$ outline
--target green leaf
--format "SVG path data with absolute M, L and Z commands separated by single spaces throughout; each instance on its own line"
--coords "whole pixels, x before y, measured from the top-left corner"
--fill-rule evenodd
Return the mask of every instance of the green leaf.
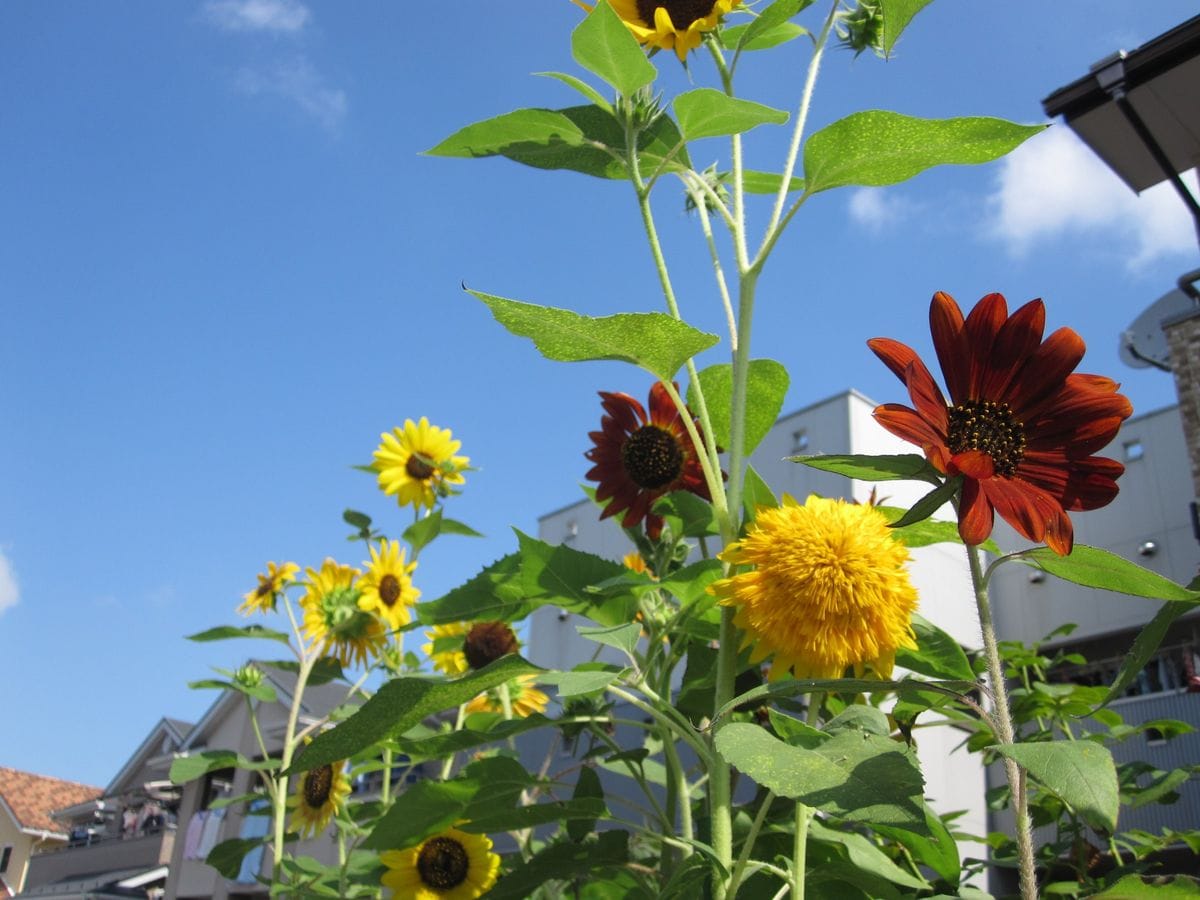
M 1118 780 L 1113 758 L 1107 748 L 1090 741 L 1056 741 L 1010 745 L 997 745 L 993 748 L 1002 755 L 1015 761 L 1029 772 L 1032 777 L 1058 797 L 1095 829 L 1110 834 L 1115 831 L 1119 806 Z
M 754 19 L 740 36 L 736 47 L 739 52 L 744 49 L 755 49 L 752 45 L 773 32 L 811 4 L 815 0 L 775 0 Z
M 343 519 L 345 523 L 364 532 L 369 532 L 372 522 L 371 517 L 358 511 L 351 509 L 346 509 L 343 513 Z
M 896 663 L 905 668 L 926 676 L 966 682 L 972 681 L 975 677 L 972 667 L 963 650 L 954 638 L 920 615 L 913 614 L 912 627 L 917 639 L 918 649 L 899 648 L 896 653 Z
M 626 572 L 621 564 L 563 545 L 550 545 L 519 531 L 521 584 L 526 596 L 538 605 L 554 604 L 568 611 L 585 615 L 601 625 L 618 625 L 626 623 L 632 618 L 636 600 L 630 592 L 606 597 L 592 587 Z
M 608 810 L 603 800 L 591 796 L 574 800 L 525 805 L 510 809 L 497 809 L 489 807 L 470 813 L 470 821 L 458 825 L 464 831 L 474 833 L 509 831 L 535 827 L 553 822 L 583 820 L 587 825 L 587 832 L 592 831 L 592 824 L 599 818 L 608 818 Z
M 854 832 L 844 832 L 828 827 L 815 818 L 809 823 L 810 837 L 819 841 L 836 844 L 842 847 L 849 862 L 861 872 L 866 872 L 879 877 L 893 884 L 917 890 L 921 890 L 929 887 L 928 882 L 901 868 L 886 855 L 883 850 L 862 835 Z
M 900 35 L 916 14 L 932 0 L 880 0 L 879 4 L 882 21 L 882 26 L 880 36 L 880 48 L 885 56 L 890 55 Z
M 1132 795 L 1122 799 L 1132 810 L 1154 803 L 1165 802 L 1171 802 L 1170 797 L 1178 788 L 1189 781 L 1192 773 L 1187 769 L 1177 769 L 1169 771 L 1156 771 L 1151 774 L 1150 782 L 1143 787 L 1139 787 L 1136 792 L 1126 791 Z
M 465 703 L 481 693 L 521 675 L 538 673 L 544 671 L 517 655 L 509 655 L 451 682 L 413 677 L 391 679 L 362 705 L 356 713 L 332 729 L 319 734 L 292 766 L 289 772 L 306 771 L 314 767 L 346 759 L 385 738 L 401 734 L 420 722 L 427 716 Z
M 656 79 L 657 72 L 632 34 L 618 15 L 604 0 L 597 0 L 591 12 L 574 30 L 571 37 L 572 55 L 579 65 L 606 81 L 623 96 L 629 97 Z
M 912 454 L 894 455 L 839 455 L 797 456 L 787 457 L 791 461 L 821 470 L 843 475 L 849 478 L 871 482 L 895 480 L 910 480 L 941 481 L 940 475 L 923 456 Z
M 172 762 L 168 778 L 175 784 L 184 784 L 213 771 L 228 768 L 240 768 L 255 771 L 261 771 L 277 768 L 280 760 L 272 759 L 253 761 L 231 750 L 212 750 L 201 752 L 193 756 L 177 757 Z
M 483 537 L 480 533 L 463 523 L 453 519 L 445 518 L 441 509 L 434 509 L 429 515 L 419 519 L 407 528 L 403 533 L 404 540 L 411 545 L 412 554 L 416 554 L 438 536 L 443 533 L 474 537 Z
M 602 691 L 621 677 L 621 672 L 604 669 L 548 673 L 539 680 L 543 683 L 556 685 L 559 698 L 598 693 Z
M 470 800 L 480 788 L 477 780 L 456 779 L 447 783 L 421 779 L 396 796 L 394 804 L 377 824 L 364 844 L 369 849 L 397 849 L 411 846 L 425 838 L 457 823 Z
M 678 599 L 681 605 L 686 606 L 711 595 L 707 594 L 707 586 L 722 576 L 722 564 L 715 557 L 705 560 L 700 560 L 669 575 L 651 588 L 656 587 L 669 593 Z
M 1156 573 L 1108 551 L 1077 543 L 1069 556 L 1061 557 L 1048 548 L 1037 548 L 1021 554 L 1017 559 L 1063 580 L 1089 587 L 1097 588 L 1133 596 L 1181 602 L 1192 606 L 1200 602 L 1200 591 L 1182 587 Z
M 753 521 L 759 508 L 778 508 L 779 502 L 766 482 L 752 465 L 747 465 L 744 477 L 743 490 L 743 507 L 747 523 Z
M 658 515 L 675 517 L 680 520 L 683 537 L 704 537 L 718 533 L 718 528 L 711 503 L 688 491 L 676 491 L 658 498 L 654 503 L 653 512 Z
M 307 684 L 312 685 L 320 685 L 344 678 L 341 666 L 338 660 L 332 657 L 322 657 L 314 663 L 310 672 Z M 300 664 L 295 660 L 275 660 L 277 661 L 263 662 L 263 666 L 298 674 Z
M 417 738 L 401 738 L 394 741 L 396 751 L 415 761 L 440 758 L 488 743 L 499 742 L 531 730 L 554 725 L 553 721 L 540 714 L 505 721 L 498 713 L 477 713 L 468 717 L 465 727 L 455 731 Z M 481 721 L 491 721 L 487 727 L 475 727 Z
M 599 803 L 603 811 L 602 815 L 607 815 L 607 807 L 604 803 L 604 791 L 599 777 L 594 768 L 590 766 L 584 766 L 579 772 L 573 795 L 573 800 L 590 800 Z M 589 819 L 572 818 L 566 825 L 568 835 L 573 842 L 580 843 L 595 829 L 596 817 Z
M 555 79 L 573 88 L 594 104 L 607 112 L 612 113 L 612 107 L 608 100 L 590 85 L 578 78 L 569 74 L 557 72 L 540 72 L 534 74 Z
M 926 827 L 922 800 L 923 784 L 918 767 L 907 748 L 886 737 L 849 728 L 812 750 L 783 743 L 755 724 L 729 723 L 716 732 L 716 748 L 729 763 L 780 796 L 796 799 L 823 812 L 857 821 L 895 825 L 922 832 Z
M 963 544 L 956 521 L 944 521 L 928 518 L 921 521 L 894 529 L 893 535 L 911 549 L 941 543 L 952 543 Z M 903 509 L 889 506 L 877 506 L 876 509 L 880 511 L 891 524 L 899 521 L 908 511 Z M 1002 552 L 993 539 L 989 538 L 978 546 L 983 550 L 999 556 Z
M 214 868 L 226 879 L 237 879 L 245 856 L 250 852 L 265 843 L 266 838 L 233 838 L 222 841 L 210 851 L 205 859 L 206 864 Z
M 628 859 L 628 833 L 624 831 L 606 831 L 583 843 L 566 842 L 552 845 L 542 850 L 527 861 L 517 864 L 511 872 L 501 878 L 487 895 L 489 900 L 524 900 L 551 879 L 569 881 L 579 877 L 591 881 L 599 878 L 604 869 L 624 865 Z
M 604 627 L 576 626 L 577 632 L 586 639 L 620 650 L 626 654 L 632 656 L 641 635 L 641 626 L 636 623 L 627 623 L 619 625 Z
M 806 190 L 813 193 L 847 185 L 882 186 L 903 182 L 931 167 L 948 164 L 980 164 L 1001 157 L 1046 127 L 1042 125 L 1026 126 L 994 118 L 976 117 L 939 120 L 921 119 L 883 110 L 870 110 L 853 114 L 830 125 L 813 135 L 805 144 L 804 159 Z
M 957 494 L 962 486 L 962 476 L 958 476 L 949 479 L 923 496 L 897 521 L 890 523 L 891 528 L 901 528 L 924 521 L 930 517 Z
M 1200 879 L 1184 875 L 1170 875 L 1152 876 L 1126 875 L 1110 887 L 1093 896 L 1098 900 L 1158 900 L 1183 900 L 1200 896 Z
M 720 91 L 710 88 L 700 88 L 677 95 L 673 104 L 680 129 L 686 140 L 691 140 L 744 133 L 762 124 L 785 124 L 789 117 L 787 112 L 750 101 L 731 97 Z
M 718 342 L 718 337 L 700 331 L 663 313 L 627 313 L 598 318 L 583 316 L 571 311 L 521 302 L 468 290 L 486 304 L 498 322 L 513 334 L 530 338 L 542 355 L 549 359 L 568 362 L 599 360 L 620 360 L 639 366 L 664 381 L 669 381 L 688 359 Z
M 926 823 L 930 837 L 915 834 L 903 829 L 874 824 L 873 830 L 882 837 L 890 838 L 909 850 L 918 862 L 925 865 L 952 885 L 958 885 L 961 875 L 961 865 L 957 843 L 940 817 L 925 804 Z
M 1153 656 L 1164 639 L 1172 624 L 1181 616 L 1193 608 L 1191 604 L 1176 601 L 1164 604 L 1152 620 L 1142 628 L 1129 651 L 1125 656 L 1116 678 L 1100 705 L 1102 708 L 1118 698 L 1124 696 L 1125 691 L 1136 679 L 1138 675 Z
M 520 584 L 520 555 L 513 553 L 502 558 L 484 569 L 471 579 L 436 600 L 417 604 L 415 609 L 418 620 L 426 625 L 476 620 L 492 620 L 513 621 L 527 615 L 534 607 L 527 599 Z
M 747 379 L 747 399 L 744 452 L 747 457 L 767 434 L 778 418 L 790 383 L 786 368 L 773 359 L 750 360 Z M 730 424 L 732 404 L 733 374 L 731 364 L 717 364 L 700 371 L 698 377 L 711 419 L 715 438 L 718 444 L 727 447 L 731 444 Z M 689 385 L 687 400 L 690 407 L 697 408 L 698 402 L 694 385 Z
M 238 682 L 212 679 L 207 679 L 188 683 L 189 689 L 207 689 L 230 690 L 241 693 L 251 698 L 270 703 L 277 699 L 276 691 L 271 684 L 264 682 L 251 686 L 239 684 Z
M 208 642 L 236 638 L 260 638 L 278 641 L 286 645 L 290 642 L 287 634 L 258 625 L 252 624 L 244 626 L 218 626 L 196 634 L 190 635 L 185 639 L 197 642 Z
M 521 109 L 466 126 L 425 152 L 433 156 L 468 158 L 479 158 L 497 155 L 512 156 L 523 152 L 535 157 L 539 154 L 562 153 L 564 148 L 579 147 L 585 143 L 585 137 L 578 125 L 562 112 L 544 109 Z
M 777 194 L 782 183 L 782 174 L 750 170 L 743 170 L 743 187 L 747 193 L 756 194 Z M 789 192 L 803 191 L 805 184 L 803 178 L 794 177 L 789 180 Z M 731 173 L 722 173 L 721 177 L 724 182 Z
M 723 47 L 743 51 L 753 51 L 772 48 L 791 41 L 808 33 L 807 29 L 795 23 L 787 21 L 762 29 L 749 40 L 742 40 L 754 23 L 730 26 L 720 30 L 719 38 Z
M 975 690 L 979 686 L 973 681 L 925 681 L 909 678 L 896 681 L 886 681 L 874 679 L 843 678 L 839 679 L 787 679 L 769 683 L 737 695 L 718 710 L 714 720 L 720 720 L 736 707 L 754 701 L 760 702 L 775 697 L 791 697 L 808 693 L 856 693 L 869 694 L 895 692 L 903 696 L 921 695 L 930 692 L 938 693 L 951 698 L 958 698 Z

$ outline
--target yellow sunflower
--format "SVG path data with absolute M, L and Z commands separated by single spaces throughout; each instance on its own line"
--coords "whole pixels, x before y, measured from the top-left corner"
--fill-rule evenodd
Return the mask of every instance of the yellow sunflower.
M 237 611 L 246 617 L 257 611 L 265 613 L 274 611 L 279 596 L 286 587 L 295 582 L 295 576 L 299 571 L 299 567 L 295 563 L 287 562 L 277 566 L 274 562 L 267 562 L 267 574 L 257 574 L 258 587 L 244 595 L 243 603 L 239 606 Z
M 371 562 L 365 563 L 367 570 L 357 583 L 362 592 L 358 600 L 359 609 L 377 615 L 393 631 L 409 623 L 411 616 L 411 608 L 417 601 L 421 592 L 412 585 L 411 576 L 417 565 L 415 561 L 411 563 L 406 562 L 405 551 L 396 540 L 382 540 L 378 547 L 370 546 Z
M 316 767 L 306 772 L 298 780 L 295 793 L 287 799 L 287 807 L 292 810 L 290 826 L 303 837 L 316 837 L 326 828 L 332 818 L 339 812 L 352 790 L 344 772 L 344 761 Z
M 773 655 L 772 680 L 791 670 L 799 678 L 841 678 L 850 666 L 859 674 L 868 669 L 884 679 L 891 674 L 897 648 L 916 647 L 910 619 L 917 605 L 917 595 L 904 566 L 909 558 L 908 549 L 893 536 L 883 515 L 873 507 L 810 496 L 803 506 L 786 494 L 781 508 L 760 510 L 748 534 L 719 554 L 722 560 L 734 566 L 753 566 L 752 570 L 715 582 L 709 589 L 724 605 L 736 607 L 735 622 L 744 632 L 743 647 L 750 646 L 752 663 Z
M 549 702 L 549 697 L 534 686 L 534 676 L 521 676 L 507 682 L 510 698 L 510 704 L 513 716 L 519 718 L 524 718 L 536 713 L 545 713 Z M 465 705 L 465 713 L 485 712 L 504 713 L 504 705 L 498 689 L 479 694 Z
M 359 585 L 360 571 L 327 558 L 319 571 L 307 568 L 306 591 L 300 602 L 304 612 L 304 635 L 311 643 L 320 644 L 323 655 L 336 657 L 343 666 L 353 662 L 362 666 L 386 644 L 387 632 L 380 620 L 358 608 L 362 592 Z
M 450 827 L 444 832 L 426 839 L 417 846 L 406 850 L 386 851 L 380 854 L 380 860 L 388 868 L 381 878 L 381 883 L 392 891 L 395 900 L 474 900 L 489 891 L 497 880 L 501 859 L 492 850 L 493 842 L 485 835 L 469 834 Z
M 422 652 L 431 660 L 434 669 L 452 677 L 464 674 L 469 668 L 463 648 L 463 641 L 470 628 L 469 623 L 459 622 L 432 626 L 424 632 L 428 642 L 421 647 Z M 444 648 L 451 638 L 458 638 L 454 649 L 439 649 L 439 644 Z
M 464 484 L 463 472 L 469 465 L 469 458 L 455 455 L 462 443 L 452 439 L 452 431 L 431 425 L 424 416 L 417 423 L 407 419 L 402 427 L 381 435 L 382 442 L 374 454 L 372 469 L 377 473 L 379 486 L 388 495 L 395 495 L 400 505 L 433 508 L 437 500 L 454 492 L 451 486 Z
M 687 53 L 700 45 L 703 33 L 715 30 L 719 25 L 721 17 L 740 4 L 740 0 L 607 0 L 640 43 L 666 50 L 673 49 L 681 62 L 685 60 Z

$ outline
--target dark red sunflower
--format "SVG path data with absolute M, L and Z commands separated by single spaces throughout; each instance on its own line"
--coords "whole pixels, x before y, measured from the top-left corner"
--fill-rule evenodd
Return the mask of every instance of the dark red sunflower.
M 608 502 L 601 519 L 624 512 L 621 523 L 626 528 L 635 527 L 645 518 L 648 537 L 658 539 L 664 520 L 649 511 L 655 500 L 667 493 L 684 490 L 711 501 L 711 496 L 704 478 L 697 451 L 688 434 L 683 420 L 662 383 L 657 381 L 651 388 L 649 399 L 650 416 L 638 401 L 625 393 L 599 392 L 606 415 L 602 417 L 601 430 L 588 433 L 595 446 L 584 455 L 595 464 L 584 477 L 597 483 L 596 500 Z
M 1111 441 L 1133 407 L 1110 378 L 1072 372 L 1084 355 L 1085 344 L 1074 330 L 1061 328 L 1042 341 L 1046 314 L 1042 300 L 1031 301 L 1009 316 L 1005 299 L 999 294 L 987 294 L 965 319 L 951 296 L 938 291 L 929 309 L 932 336 L 950 398 L 949 404 L 918 354 L 902 343 L 881 337 L 867 342 L 871 349 L 906 385 L 915 408 L 884 403 L 873 412 L 876 419 L 892 433 L 921 447 L 932 465 L 945 474 L 964 477 L 959 513 L 959 533 L 967 544 L 980 544 L 991 534 L 995 511 L 1028 540 L 1045 543 L 1061 556 L 1071 552 L 1074 528 L 1066 512 L 1099 508 L 1111 502 L 1118 492 L 1116 481 L 1125 468 L 1116 460 L 1092 455 Z

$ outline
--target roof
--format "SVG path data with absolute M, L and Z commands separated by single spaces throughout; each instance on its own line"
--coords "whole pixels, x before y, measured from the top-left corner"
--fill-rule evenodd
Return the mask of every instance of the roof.
M 49 817 L 52 811 L 91 799 L 102 794 L 102 788 L 4 767 L 0 767 L 0 798 L 8 808 L 22 828 L 60 833 L 62 826 Z

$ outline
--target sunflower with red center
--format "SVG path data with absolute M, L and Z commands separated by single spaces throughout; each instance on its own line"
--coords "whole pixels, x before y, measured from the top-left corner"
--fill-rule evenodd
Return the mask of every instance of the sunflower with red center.
M 1009 316 L 1004 296 L 987 294 L 965 319 L 953 298 L 938 291 L 929 309 L 932 336 L 950 398 L 948 403 L 926 366 L 909 346 L 884 337 L 867 341 L 871 349 L 906 385 L 915 408 L 887 403 L 874 410 L 875 419 L 892 433 L 921 447 L 931 464 L 947 476 L 964 478 L 959 509 L 959 534 L 966 543 L 974 546 L 989 538 L 996 512 L 1023 536 L 1066 556 L 1073 547 L 1073 526 L 1067 512 L 1100 508 L 1115 498 L 1123 464 L 1094 454 L 1112 440 L 1133 407 L 1110 378 L 1073 372 L 1085 353 L 1084 341 L 1071 328 L 1060 328 L 1042 341 L 1046 312 L 1041 299 L 1029 302 Z
M 584 455 L 595 464 L 584 477 L 598 483 L 596 501 L 609 501 L 602 514 L 601 519 L 623 513 L 621 527 L 634 528 L 645 519 L 648 537 L 656 540 L 662 532 L 663 518 L 650 512 L 653 502 L 665 494 L 677 491 L 689 491 L 707 500 L 712 500 L 699 461 L 699 453 L 688 435 L 684 421 L 661 381 L 651 387 L 649 399 L 649 416 L 639 401 L 624 393 L 599 392 L 606 415 L 602 417 L 601 430 L 588 433 L 595 446 Z

